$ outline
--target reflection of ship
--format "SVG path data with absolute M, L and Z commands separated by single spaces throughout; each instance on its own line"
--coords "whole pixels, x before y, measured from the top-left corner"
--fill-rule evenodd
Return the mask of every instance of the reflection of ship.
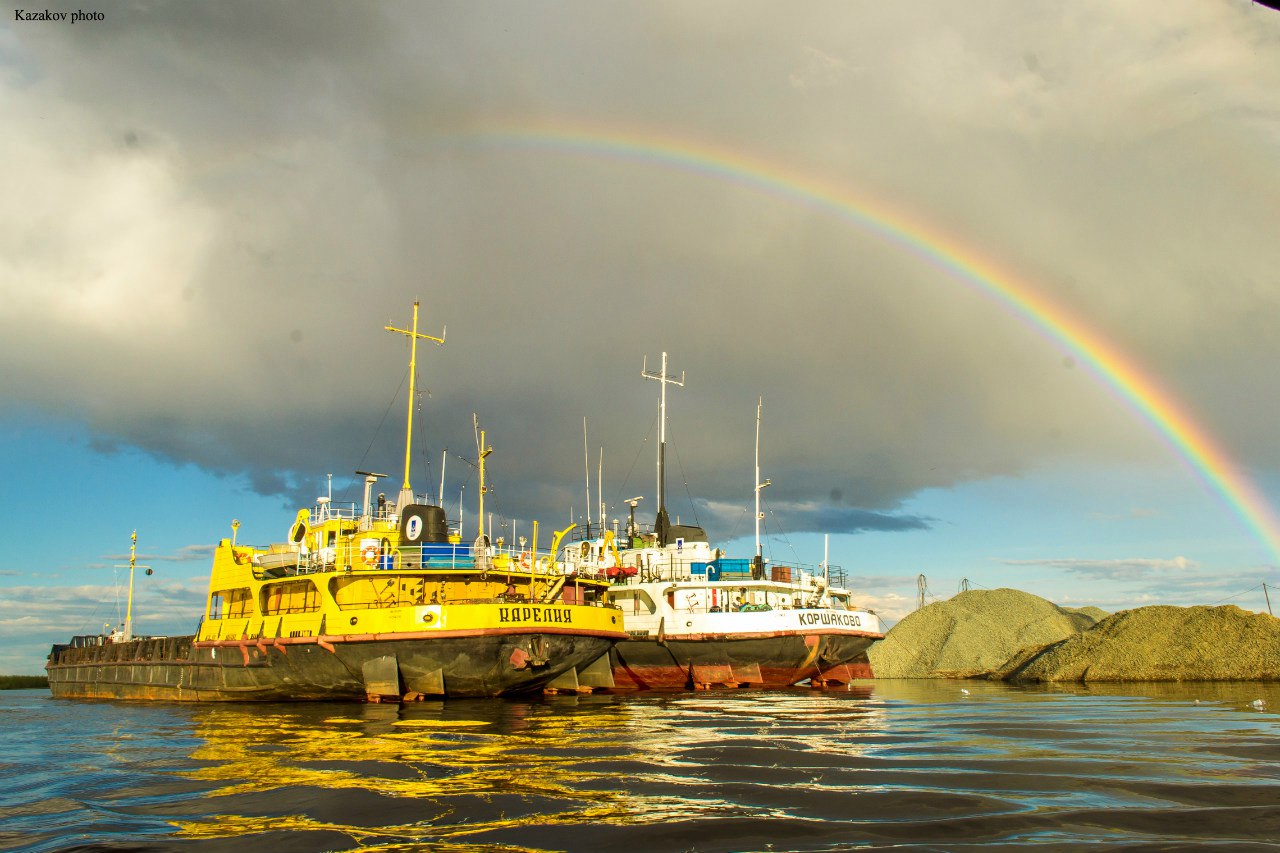
M 596 538 L 569 544 L 560 555 L 564 568 L 576 576 L 611 579 L 609 600 L 623 608 L 628 636 L 609 651 L 615 686 L 622 688 L 671 688 L 723 686 L 784 687 L 808 680 L 813 686 L 848 683 L 852 678 L 869 675 L 864 652 L 883 635 L 877 614 L 852 606 L 850 591 L 832 583 L 825 559 L 821 573 L 783 566 L 765 566 L 759 542 L 759 493 L 768 482 L 761 482 L 759 468 L 759 408 L 757 414 L 756 493 L 756 557 L 731 561 L 711 547 L 701 527 L 671 523 L 665 505 L 665 385 L 684 383 L 668 376 L 665 352 L 660 373 L 642 374 L 661 383 L 656 522 L 652 532 L 642 534 L 630 520 L 624 549 L 617 548 L 611 530 Z
M 409 485 L 409 465 L 417 339 L 431 337 L 417 332 L 417 302 L 411 330 L 387 329 L 411 336 L 410 387 L 404 485 L 396 502 L 370 498 L 379 474 L 366 474 L 363 506 L 339 506 L 322 497 L 313 510 L 301 509 L 285 543 L 262 547 L 237 544 L 235 532 L 215 550 L 206 611 L 196 636 L 133 639 L 131 617 L 121 637 L 76 637 L 71 644 L 54 646 L 46 668 L 54 697 L 186 700 L 301 700 L 451 696 L 494 696 L 539 690 L 558 676 L 584 670 L 623 635 L 620 610 L 602 603 L 606 582 L 567 578 L 554 570 L 549 557 L 538 560 L 536 525 L 531 551 L 495 548 L 482 530 L 470 547 L 449 534 L 443 508 L 419 502 Z M 491 449 L 481 447 L 481 496 L 484 492 L 484 459 Z
M 291 849 L 332 849 L 529 850 L 533 847 L 465 843 L 465 839 L 497 832 L 528 832 L 531 821 L 541 827 L 596 827 L 604 823 L 626 823 L 678 802 L 621 790 L 615 775 L 619 761 L 641 765 L 647 740 L 635 738 L 647 725 L 636 710 L 607 696 L 561 697 L 549 703 L 540 696 L 501 702 L 431 701 L 402 705 L 304 704 L 212 705 L 192 709 L 192 766 L 166 771 L 210 790 L 203 797 L 218 807 L 182 809 L 171 822 L 178 831 L 171 846 L 217 839 L 249 849 L 268 848 L 287 831 Z

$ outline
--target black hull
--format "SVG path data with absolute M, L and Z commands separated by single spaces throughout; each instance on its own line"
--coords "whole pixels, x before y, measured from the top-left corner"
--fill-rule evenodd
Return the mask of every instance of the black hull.
M 213 702 L 222 701 L 305 701 L 391 699 L 422 696 L 491 697 L 537 692 L 566 670 L 586 665 L 607 652 L 614 639 L 577 633 L 533 633 L 487 634 L 421 639 L 380 639 L 345 641 L 335 637 L 281 641 L 195 642 L 193 637 L 144 640 L 82 648 L 56 648 L 46 668 L 54 698 Z

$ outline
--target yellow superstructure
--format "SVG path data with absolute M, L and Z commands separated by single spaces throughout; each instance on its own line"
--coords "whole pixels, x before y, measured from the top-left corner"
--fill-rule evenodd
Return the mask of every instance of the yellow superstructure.
M 260 548 L 221 540 L 215 553 L 206 608 L 196 642 L 318 638 L 326 640 L 410 633 L 423 636 L 490 631 L 506 632 L 568 628 L 624 635 L 620 610 L 604 604 L 605 581 L 564 576 L 544 557 L 538 561 L 532 552 L 483 553 L 485 546 L 468 546 L 454 542 L 435 545 L 403 545 L 393 515 L 363 519 L 338 514 L 309 526 L 310 513 L 301 513 L 293 531 L 298 541 Z

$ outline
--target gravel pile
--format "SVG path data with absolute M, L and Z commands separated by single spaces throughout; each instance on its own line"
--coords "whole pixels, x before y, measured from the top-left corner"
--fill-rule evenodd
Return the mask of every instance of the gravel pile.
M 1118 612 L 1090 629 L 1039 650 L 1026 651 L 997 669 L 993 676 L 1020 681 L 1155 681 L 1280 680 L 1280 619 L 1227 605 L 1218 607 L 1193 607 L 1153 606 Z
M 963 591 L 947 601 L 933 603 L 905 617 L 868 651 L 872 673 L 879 678 L 971 677 L 1000 668 L 1019 652 L 1038 650 L 1092 627 L 1101 611 L 1096 608 L 1067 610 L 1035 595 L 1011 589 Z

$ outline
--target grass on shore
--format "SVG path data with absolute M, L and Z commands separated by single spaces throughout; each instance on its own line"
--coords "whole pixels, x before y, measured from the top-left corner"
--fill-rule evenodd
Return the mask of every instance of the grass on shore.
M 44 676 L 0 675 L 0 689 L 15 689 L 48 688 L 48 678 Z

